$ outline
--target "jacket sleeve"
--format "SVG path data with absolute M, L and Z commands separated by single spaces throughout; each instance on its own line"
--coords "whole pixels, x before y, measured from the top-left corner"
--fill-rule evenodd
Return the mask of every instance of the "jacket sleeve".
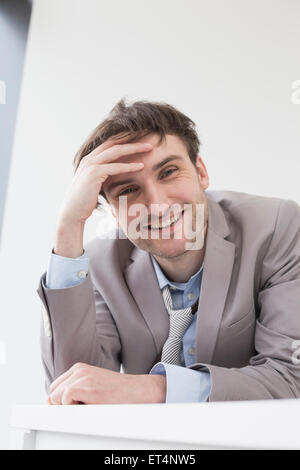
M 249 365 L 241 368 L 228 368 L 207 364 L 194 363 L 188 367 L 200 371 L 204 366 L 209 369 L 212 381 L 212 388 L 208 401 L 255 400 L 289 398 L 300 398 L 300 208 L 294 201 L 284 200 L 280 205 L 272 237 L 262 263 L 261 286 L 258 295 L 259 315 L 256 321 L 255 340 L 256 355 L 250 358 Z
M 49 393 L 50 384 L 58 377 L 69 369 L 74 363 L 82 362 L 120 372 L 121 362 L 121 348 L 119 336 L 116 325 L 110 312 L 100 293 L 94 289 L 90 273 L 79 285 L 67 288 L 51 289 L 46 287 L 46 271 L 41 277 L 37 291 L 42 301 L 42 310 L 41 333 L 40 337 L 42 361 L 46 375 L 45 390 Z

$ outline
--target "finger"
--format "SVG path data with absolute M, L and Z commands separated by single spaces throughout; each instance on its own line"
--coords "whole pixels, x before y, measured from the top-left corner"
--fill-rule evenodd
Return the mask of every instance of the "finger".
M 153 147 L 151 143 L 147 143 L 135 142 L 137 143 L 119 144 L 110 147 L 103 151 L 103 150 L 99 151 L 92 156 L 86 160 L 86 163 L 101 163 L 101 164 L 113 161 L 124 156 L 133 155 L 139 153 L 150 151 Z
M 138 172 L 144 168 L 144 164 L 141 162 L 139 163 L 117 164 L 117 163 L 102 165 L 97 169 L 101 170 L 99 172 L 95 171 L 95 173 L 91 175 L 92 180 L 96 179 L 95 180 L 99 185 L 99 193 L 103 188 L 104 184 L 110 176 L 118 175 L 123 174 L 127 174 L 131 172 Z
M 93 156 L 117 144 L 121 144 L 130 143 L 131 138 L 132 140 L 132 135 L 125 135 L 121 133 L 111 137 L 105 141 L 93 150 L 88 156 Z
M 54 381 L 52 383 L 50 386 L 50 391 L 54 390 L 61 382 L 65 380 L 71 375 L 75 372 L 87 370 L 85 369 L 88 368 L 93 367 L 83 363 L 79 362 L 74 364 L 73 365 L 73 366 L 64 373 L 62 374 Z
M 70 369 L 61 375 L 55 380 L 51 383 L 50 388 L 50 392 L 52 393 L 60 384 L 71 376 L 74 370 L 72 366 Z
M 65 389 L 62 395 L 62 400 L 61 398 L 62 405 L 86 404 L 97 404 L 97 400 L 96 401 L 95 395 L 91 388 L 83 387 L 79 383 L 75 383 Z M 98 403 L 100 403 L 99 399 Z
M 99 165 L 94 164 L 84 169 L 81 169 L 81 173 L 77 174 L 80 176 L 83 172 L 88 171 L 88 177 L 91 183 L 94 182 L 99 183 L 100 189 L 104 183 L 109 176 L 132 172 L 137 172 L 144 168 L 144 162 L 136 162 L 134 163 L 115 163 Z
M 101 165 L 101 172 L 102 185 L 108 176 L 138 171 L 144 168 L 144 164 L 141 162 L 137 163 L 117 163 L 107 164 Z
M 82 395 L 80 387 L 76 387 L 72 385 L 65 388 L 62 394 L 61 400 L 61 404 L 64 405 L 71 405 L 78 404 L 81 400 L 74 398 L 76 397 L 81 398 Z
M 60 398 L 60 403 L 61 405 L 65 405 L 78 404 L 83 402 L 84 401 L 79 398 L 84 395 L 82 391 L 86 385 L 85 378 L 83 377 L 77 377 L 77 380 L 74 375 L 72 379 L 72 380 L 64 383 L 63 385 L 62 383 L 63 389 Z
M 71 376 L 58 385 L 52 393 L 51 392 L 50 398 L 53 405 L 61 405 L 62 403 L 62 397 L 65 390 L 65 389 L 69 387 L 81 379 L 76 378 L 74 374 L 71 375 Z
M 92 180 L 98 181 L 102 183 L 104 182 L 108 175 L 114 175 L 120 173 L 125 173 L 129 172 L 138 171 L 144 168 L 144 162 L 133 162 L 131 163 L 110 163 L 98 165 L 99 164 L 93 164 L 81 170 L 80 176 L 84 173 Z

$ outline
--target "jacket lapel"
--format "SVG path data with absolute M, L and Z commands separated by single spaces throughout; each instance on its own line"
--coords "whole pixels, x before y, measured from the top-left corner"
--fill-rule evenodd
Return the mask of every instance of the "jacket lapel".
M 169 320 L 168 313 L 165 306 L 154 269 L 150 257 L 149 253 L 134 246 L 131 256 L 133 262 L 126 267 L 124 271 L 124 275 L 129 289 L 153 336 L 154 346 L 153 352 L 149 352 L 152 356 L 161 353 L 162 347 L 168 336 L 169 328 Z
M 220 206 L 208 196 L 207 198 L 208 208 L 208 222 L 202 279 L 198 308 L 196 331 L 196 362 L 211 363 L 224 308 L 228 290 L 230 283 L 235 256 L 235 244 L 224 239 L 230 232 L 225 216 Z

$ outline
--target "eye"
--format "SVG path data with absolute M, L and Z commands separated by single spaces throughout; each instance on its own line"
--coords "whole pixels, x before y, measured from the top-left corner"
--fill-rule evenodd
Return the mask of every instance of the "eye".
M 135 188 L 128 188 L 124 190 L 119 193 L 118 196 L 120 196 L 124 195 L 129 194 L 132 190 L 135 191 Z
M 172 172 L 167 175 L 168 176 L 173 173 L 173 172 L 177 170 L 177 168 L 170 168 L 166 170 L 165 170 L 162 175 L 164 175 L 169 172 Z

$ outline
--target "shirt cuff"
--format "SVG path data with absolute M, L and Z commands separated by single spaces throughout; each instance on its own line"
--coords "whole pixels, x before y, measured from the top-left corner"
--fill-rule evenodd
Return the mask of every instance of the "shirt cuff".
M 148 374 L 157 374 L 166 376 L 166 403 L 195 402 L 202 402 L 207 401 L 211 391 L 211 379 L 209 370 L 205 371 L 205 370 L 198 371 L 177 365 L 160 362 L 154 365 Z
M 86 277 L 88 273 L 89 259 L 84 250 L 83 254 L 77 258 L 71 258 L 65 257 L 55 254 L 52 251 L 50 258 L 46 275 L 46 287 L 52 289 L 59 289 L 72 287 L 81 283 Z

